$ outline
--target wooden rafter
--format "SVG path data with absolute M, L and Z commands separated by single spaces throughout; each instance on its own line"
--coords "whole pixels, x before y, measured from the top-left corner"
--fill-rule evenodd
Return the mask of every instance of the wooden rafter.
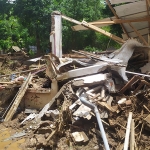
M 122 44 L 126 42 L 121 38 L 106 31 L 102 29 L 88 23 L 84 21 L 81 22 L 66 16 L 62 15 L 61 15 L 63 19 L 64 19 L 77 24 L 80 25 L 84 26 L 88 28 L 98 32 L 107 36 L 115 41 L 117 41 L 117 42 Z
M 118 24 L 122 23 L 126 23 L 135 22 L 140 22 L 149 21 L 150 23 L 150 17 L 149 16 L 147 17 L 139 18 L 126 20 L 120 19 L 115 19 L 112 21 L 105 21 L 101 22 L 103 21 L 99 22 L 98 21 L 94 22 L 89 23 L 95 25 L 98 24 L 106 24 L 107 25 L 116 24 L 120 23 Z
M 109 1 L 110 0 L 106 0 L 106 2 L 114 15 L 115 15 L 115 16 L 118 20 L 119 18 L 115 11 L 111 5 Z M 129 39 L 130 37 L 123 24 L 120 24 L 122 28 L 128 37 Z
M 131 2 L 135 2 L 137 0 L 110 0 L 111 4 L 115 4 L 124 3 Z
M 133 30 L 139 37 L 147 47 L 148 45 L 148 44 L 141 34 L 138 32 L 136 28 L 134 28 L 134 27 L 130 22 L 129 24 L 130 26 Z

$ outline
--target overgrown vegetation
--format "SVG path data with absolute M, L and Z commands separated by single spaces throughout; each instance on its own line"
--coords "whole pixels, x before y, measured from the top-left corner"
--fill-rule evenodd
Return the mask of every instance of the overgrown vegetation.
M 0 3 L 0 50 L 4 50 L 6 51 L 10 49 L 12 45 L 16 45 L 20 47 L 24 47 L 28 48 L 30 44 L 31 45 L 36 45 L 39 52 L 44 52 L 51 47 L 49 47 L 49 35 L 51 27 L 51 13 L 56 10 L 61 11 L 61 13 L 80 21 L 84 20 L 88 22 L 100 19 L 107 17 L 111 14 L 109 9 L 106 5 L 103 0 L 92 0 L 94 1 L 86 0 L 79 1 L 73 0 L 31 0 L 33 1 L 25 0 L 17 0 L 13 2 L 15 3 L 10 3 L 6 0 L 1 0 Z M 103 35 L 90 30 L 76 32 L 72 31 L 71 26 L 75 25 L 67 21 L 63 20 L 63 53 L 68 52 L 72 49 L 84 49 L 90 51 L 95 51 L 95 50 L 99 51 L 107 49 L 109 47 L 113 47 L 117 48 L 118 44 L 107 37 Z M 121 31 L 120 27 L 116 26 L 112 27 L 111 26 L 103 28 L 106 30 L 118 36 L 120 36 Z

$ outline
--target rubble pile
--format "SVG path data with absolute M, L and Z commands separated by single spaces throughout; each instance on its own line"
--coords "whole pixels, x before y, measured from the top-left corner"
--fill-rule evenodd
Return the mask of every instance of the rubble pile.
M 149 68 L 147 62 L 144 61 L 149 59 L 149 47 L 145 47 L 135 40 L 130 39 L 118 50 L 111 53 L 95 54 L 82 51 L 73 51 L 78 58 L 58 58 L 53 54 L 45 55 L 46 64 L 40 65 L 34 70 L 14 76 L 16 78 L 9 83 L 0 82 L 4 88 L 1 92 L 11 87 L 15 88 L 15 93 L 11 96 L 6 97 L 4 102 L 1 95 L 1 120 L 6 127 L 12 127 L 25 132 L 19 135 L 19 138 L 26 138 L 25 142 L 21 145 L 22 149 L 65 149 L 63 150 L 72 149 L 107 149 L 117 150 L 126 149 L 150 149 L 149 136 L 150 138 L 150 83 Z M 125 70 L 129 68 L 129 72 Z M 16 122 L 15 127 L 13 122 Z M 137 64 L 133 66 L 134 62 Z M 19 113 L 18 117 L 15 116 Z

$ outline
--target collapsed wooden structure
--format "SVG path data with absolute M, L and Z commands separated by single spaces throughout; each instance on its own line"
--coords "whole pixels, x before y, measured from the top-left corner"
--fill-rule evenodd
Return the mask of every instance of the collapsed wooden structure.
M 104 149 L 103 141 L 101 140 L 102 136 L 98 131 L 96 126 L 92 127 L 92 124 L 95 124 L 93 111 L 90 107 L 86 107 L 82 101 L 81 96 L 93 104 L 98 107 L 97 113 L 99 113 L 105 128 L 110 147 L 118 150 L 122 149 L 127 150 L 129 146 L 133 150 L 139 148 L 140 150 L 142 143 L 144 148 L 149 146 L 149 142 L 145 142 L 149 138 L 149 134 L 142 133 L 143 130 L 146 131 L 150 130 L 150 104 L 149 100 L 150 94 L 150 75 L 126 71 L 126 67 L 131 63 L 127 62 L 131 60 L 136 60 L 142 54 L 142 63 L 148 62 L 150 59 L 149 34 L 149 29 L 147 30 L 150 18 L 147 14 L 149 13 L 149 0 L 109 0 L 111 1 L 105 0 L 116 17 L 110 18 L 88 23 L 84 21 L 80 22 L 76 20 L 63 15 L 59 12 L 52 12 L 52 31 L 50 35 L 50 40 L 52 43 L 52 54 L 48 55 L 45 55 L 46 64 L 46 68 L 39 68 L 33 74 L 29 73 L 28 77 L 23 80 L 24 82 L 12 101 L 12 105 L 6 111 L 7 115 L 3 115 L 5 122 L 12 120 L 13 117 L 18 106 L 27 108 L 24 113 L 31 114 L 22 120 L 19 120 L 19 126 L 27 129 L 30 135 L 26 142 L 26 148 L 52 148 L 56 146 L 59 148 L 60 139 L 66 138 L 69 142 L 68 147 L 70 149 L 72 145 L 85 144 L 93 140 L 98 148 Z M 103 34 L 123 45 L 120 49 L 109 54 L 103 53 L 106 55 L 97 55 L 82 51 L 72 51 L 85 56 L 87 60 L 74 59 L 68 58 L 62 58 L 62 43 L 61 20 L 62 18 L 79 25 L 72 27 L 74 30 L 91 29 Z M 123 38 L 118 37 L 98 27 L 100 27 L 118 23 L 121 25 L 124 31 Z M 50 80 L 48 87 L 44 87 L 44 83 L 38 85 L 40 78 L 35 74 L 46 70 L 46 75 Z M 125 12 L 130 4 L 138 6 L 141 5 L 140 10 L 138 7 L 134 10 Z M 140 71 L 144 73 L 150 72 L 148 64 Z M 125 73 L 136 74 L 129 81 Z M 140 40 L 145 46 L 133 39 L 126 40 L 129 38 L 136 38 Z M 97 143 L 91 136 L 99 136 Z M 113 7 L 110 5 L 124 3 L 113 8 Z M 83 90 L 85 95 L 80 95 L 80 90 Z M 41 111 L 35 113 L 33 109 Z M 110 150 L 109 145 L 105 150 Z M 144 99 L 141 103 L 141 96 Z M 86 120 L 90 120 L 87 125 Z M 23 136 L 28 133 L 27 132 L 22 134 Z M 94 148 L 89 144 L 89 148 Z M 142 24 L 139 22 L 145 22 Z M 11 82 L 12 84 L 16 82 Z
M 150 39 L 149 35 L 150 31 L 150 10 L 149 12 L 150 5 L 150 1 L 148 0 L 106 0 L 106 2 L 110 9 L 114 15 L 114 16 L 100 20 L 95 21 L 93 22 L 89 22 L 90 25 L 94 25 L 100 28 L 101 27 L 110 25 L 115 24 L 120 24 L 123 30 L 122 39 L 125 41 L 130 38 L 135 38 L 137 39 L 145 45 L 148 46 L 150 45 Z M 72 27 L 74 31 L 85 30 L 89 29 L 88 28 L 84 26 L 78 25 Z

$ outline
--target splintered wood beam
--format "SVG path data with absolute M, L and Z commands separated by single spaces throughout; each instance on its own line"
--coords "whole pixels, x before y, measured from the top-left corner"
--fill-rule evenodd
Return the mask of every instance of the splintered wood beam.
M 130 26 L 133 30 L 139 37 L 144 43 L 147 47 L 148 45 L 148 43 L 146 41 L 137 30 L 137 28 L 136 30 L 130 22 L 129 24 Z
M 125 20 L 119 19 L 115 19 L 112 21 L 105 21 L 97 22 L 99 21 L 93 22 L 89 23 L 95 25 L 100 24 L 104 24 L 108 25 L 115 24 L 125 23 L 136 22 L 142 22 L 149 21 L 150 23 L 150 17 L 149 16 L 147 17 L 140 18 Z
M 109 1 L 110 0 L 106 0 L 106 2 L 114 15 L 115 15 L 115 16 L 118 20 L 119 18 L 115 11 L 111 5 Z M 128 38 L 130 38 L 130 37 L 123 24 L 120 23 L 121 26 Z
M 4 121 L 10 121 L 15 113 L 24 95 L 28 87 L 28 83 L 30 82 L 32 77 L 31 73 L 30 72 L 26 80 L 22 85 L 18 93 L 17 92 L 17 96 L 16 96 L 14 101 L 12 105 L 5 118 Z
M 117 42 L 122 44 L 126 42 L 121 38 L 114 35 L 102 29 L 88 23 L 84 21 L 81 22 L 76 20 L 63 15 L 62 14 L 62 18 L 71 22 L 75 23 L 79 25 L 82 25 L 88 28 L 98 32 L 107 36 L 115 41 L 117 41 Z

